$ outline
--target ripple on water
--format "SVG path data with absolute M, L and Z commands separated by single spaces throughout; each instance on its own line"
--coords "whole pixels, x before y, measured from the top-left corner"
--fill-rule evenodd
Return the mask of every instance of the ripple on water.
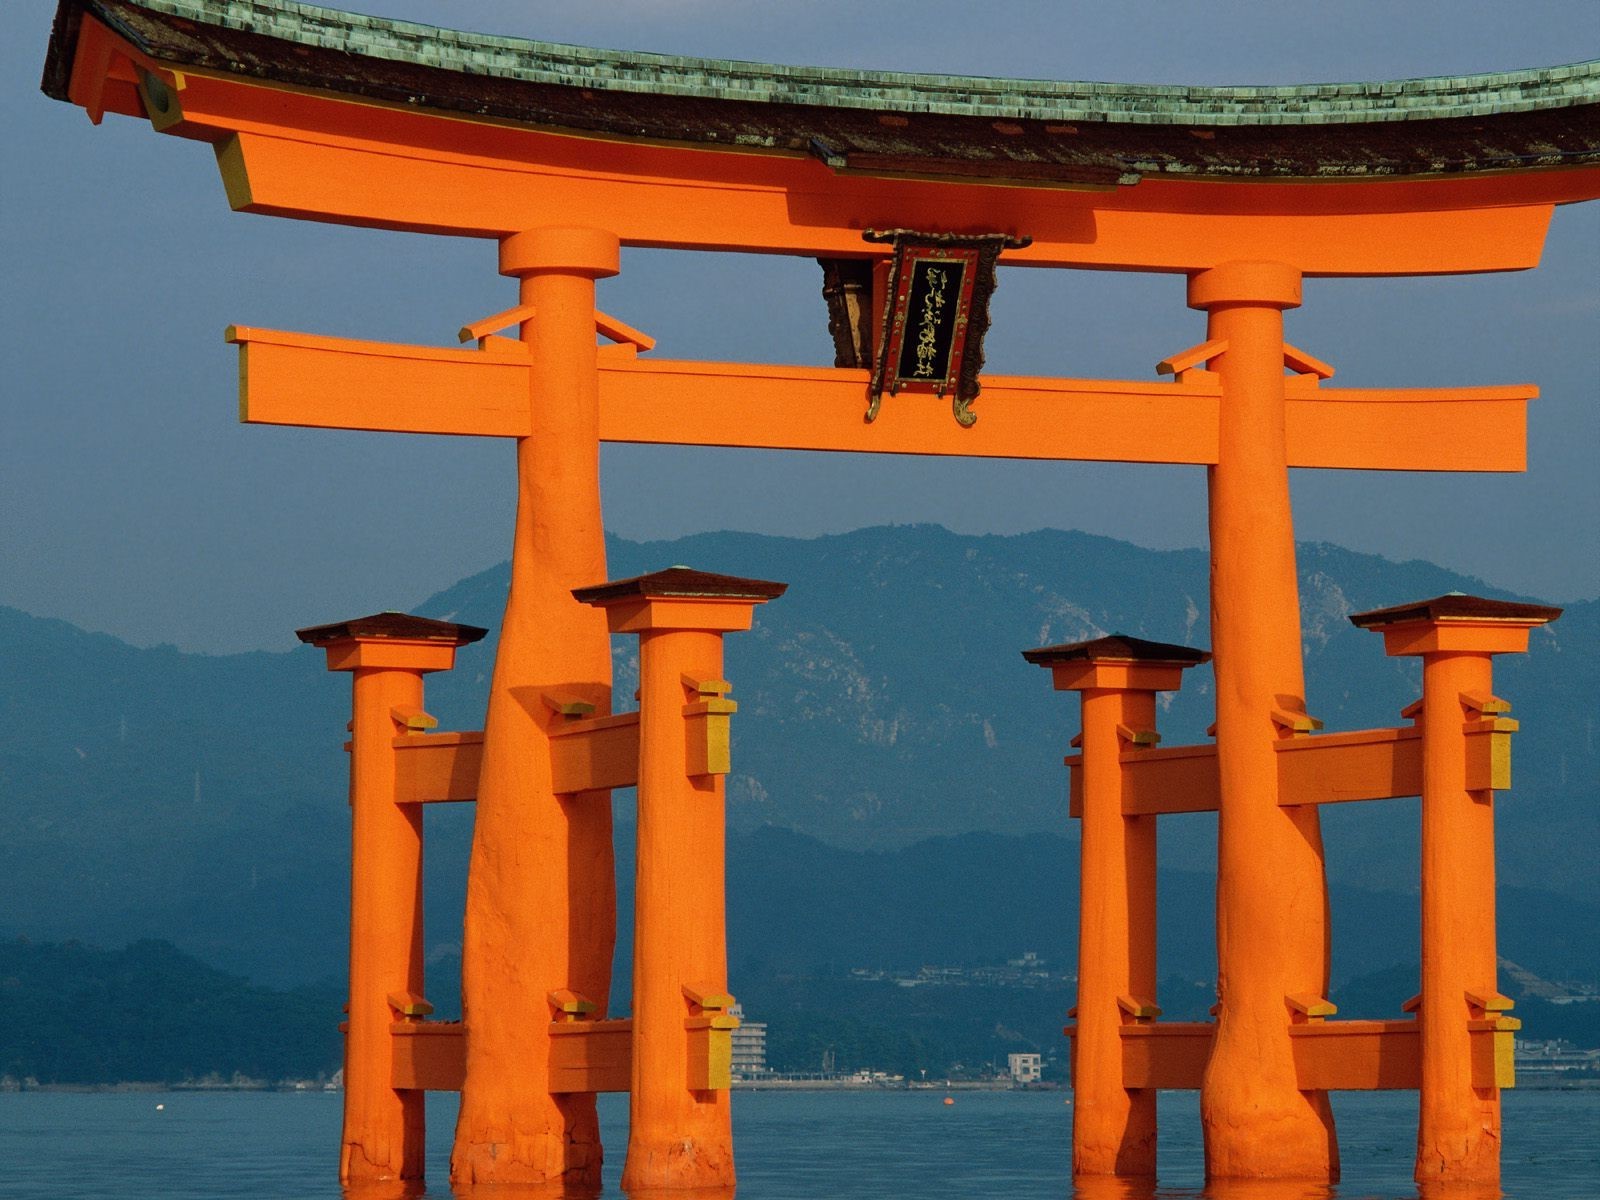
M 962 1093 L 947 1107 L 940 1091 L 864 1092 L 738 1092 L 734 1101 L 741 1200 L 1200 1200 L 1419 1200 L 1410 1177 L 1417 1100 L 1407 1093 L 1346 1094 L 1334 1098 L 1345 1174 L 1339 1186 L 1284 1189 L 1203 1188 L 1197 1099 L 1183 1092 L 1161 1096 L 1161 1182 L 1152 1188 L 1111 1181 L 1073 1188 L 1068 1173 L 1071 1110 L 1061 1093 Z M 336 1093 L 31 1093 L 0 1094 L 0 1195 L 10 1200 L 341 1200 L 335 1178 L 341 1099 Z M 1506 1096 L 1505 1194 L 1508 1200 L 1589 1200 L 1600 1193 L 1600 1092 L 1516 1092 Z M 456 1097 L 441 1095 L 429 1097 L 431 1197 L 448 1197 L 445 1184 Z M 608 1195 L 616 1197 L 626 1138 L 626 1097 L 605 1096 L 600 1099 Z

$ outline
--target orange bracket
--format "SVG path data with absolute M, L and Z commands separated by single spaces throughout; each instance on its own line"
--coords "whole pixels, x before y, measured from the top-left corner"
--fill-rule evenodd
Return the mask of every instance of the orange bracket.
M 420 733 L 437 728 L 438 720 L 420 708 L 395 706 L 391 708 L 390 717 L 400 728 L 413 733 Z
M 597 1010 L 596 1004 L 582 995 L 570 989 L 551 990 L 547 995 L 547 999 L 555 1013 L 555 1021 L 559 1023 L 588 1017 Z
M 390 992 L 386 998 L 390 1009 L 403 1020 L 416 1021 L 431 1015 L 435 1007 L 423 997 L 408 991 L 406 992 Z
M 522 304 L 464 326 L 457 332 L 461 343 L 478 340 L 481 348 L 483 341 L 513 325 L 531 320 L 536 314 L 534 305 Z M 617 319 L 597 310 L 593 319 L 598 333 L 615 343 L 634 347 L 638 350 L 648 351 L 656 345 L 653 338 Z
M 729 774 L 731 770 L 731 717 L 738 709 L 737 703 L 727 697 L 733 686 L 725 680 L 695 680 L 686 676 L 681 680 L 689 694 L 700 699 L 685 705 L 683 711 L 686 721 L 687 745 L 687 773 L 692 777 Z
M 1214 339 L 1180 352 L 1158 363 L 1156 369 L 1157 373 L 1174 375 L 1177 382 L 1183 382 L 1185 375 L 1191 370 L 1226 351 L 1229 343 L 1224 339 Z
M 1335 374 L 1335 369 L 1330 365 L 1285 342 L 1283 349 L 1284 364 L 1298 374 L 1314 376 L 1318 380 L 1330 378 Z

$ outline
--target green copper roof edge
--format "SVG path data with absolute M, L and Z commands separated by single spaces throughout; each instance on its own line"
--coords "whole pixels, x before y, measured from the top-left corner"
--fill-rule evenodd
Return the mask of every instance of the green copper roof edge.
M 1214 87 L 1017 80 L 782 65 L 602 49 L 453 30 L 283 0 L 131 0 L 153 12 L 380 59 L 513 80 L 643 94 L 713 97 L 727 100 L 976 117 L 1208 125 L 1315 125 L 1445 118 L 1540 110 L 1600 102 L 1600 60 L 1518 71 L 1355 83 Z

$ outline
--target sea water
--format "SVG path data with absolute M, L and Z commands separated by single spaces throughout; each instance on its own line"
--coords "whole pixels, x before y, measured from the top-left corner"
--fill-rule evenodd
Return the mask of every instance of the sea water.
M 10 1200 L 193 1200 L 235 1196 L 255 1200 L 339 1200 L 337 1169 L 341 1096 L 318 1092 L 24 1093 L 0 1094 L 0 1197 Z M 941 1091 L 740 1092 L 734 1095 L 739 1200 L 1073 1200 L 1068 1145 L 1071 1109 L 1064 1092 L 957 1092 L 948 1106 Z M 1600 1195 L 1600 1091 L 1513 1091 L 1504 1097 L 1503 1189 L 1510 1200 L 1593 1200 Z M 1379 1092 L 1335 1095 L 1344 1181 L 1332 1189 L 1283 1189 L 1284 1200 L 1417 1200 L 1411 1173 L 1416 1114 L 1415 1095 Z M 1197 1099 L 1193 1093 L 1162 1094 L 1160 1184 L 1145 1196 L 1166 1200 L 1204 1196 Z M 429 1196 L 449 1197 L 446 1176 L 456 1097 L 432 1094 L 428 1114 Z M 626 1096 L 600 1097 L 608 1196 L 617 1197 L 626 1140 Z

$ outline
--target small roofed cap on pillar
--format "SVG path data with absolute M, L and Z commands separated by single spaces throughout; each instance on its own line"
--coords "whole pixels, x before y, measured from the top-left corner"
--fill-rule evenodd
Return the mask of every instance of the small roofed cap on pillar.
M 1365 629 L 1378 629 L 1388 626 L 1418 622 L 1503 622 L 1521 625 L 1539 625 L 1558 619 L 1564 613 L 1561 607 L 1519 602 L 1501 601 L 1458 593 L 1449 593 L 1434 598 L 1350 615 L 1349 619 L 1355 626 Z
M 397 612 L 385 612 L 339 622 L 296 630 L 298 640 L 311 645 L 322 647 L 341 641 L 362 640 L 386 640 L 447 643 L 459 646 L 475 643 L 487 635 L 485 628 L 430 619 Z
M 572 593 L 577 600 L 585 604 L 601 606 L 614 602 L 638 599 L 717 599 L 764 603 L 785 594 L 788 584 L 738 577 L 701 571 L 685 566 L 674 566 L 651 574 L 575 589 Z
M 1208 662 L 1212 657 L 1210 652 L 1195 648 L 1115 634 L 1093 640 L 1054 645 L 1021 652 L 1026 661 L 1042 666 L 1052 666 L 1076 661 L 1099 662 L 1155 663 L 1188 667 Z

